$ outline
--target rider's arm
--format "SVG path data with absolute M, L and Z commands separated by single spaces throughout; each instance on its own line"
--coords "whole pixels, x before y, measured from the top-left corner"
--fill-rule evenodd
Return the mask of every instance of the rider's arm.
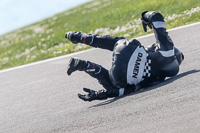
M 159 47 L 156 51 L 153 57 L 152 55 L 151 58 L 157 58 L 158 61 L 160 61 L 160 66 L 158 67 L 160 71 L 160 74 L 165 76 L 166 77 L 170 77 L 174 76 L 178 73 L 179 69 L 179 64 L 175 57 L 174 45 L 166 30 L 166 28 L 164 18 L 160 13 L 152 11 L 148 12 L 146 12 L 142 13 L 142 21 L 146 21 L 146 24 L 151 25 L 151 27 L 153 27 L 158 46 Z
M 83 94 L 78 94 L 78 97 L 83 100 L 86 101 L 90 101 L 88 102 L 95 100 L 104 100 L 108 98 L 118 97 L 123 96 L 129 94 L 138 90 L 140 88 L 136 88 L 135 86 L 129 86 L 129 87 L 117 89 L 118 88 L 113 88 L 105 90 L 101 90 L 97 91 L 86 88 L 83 89 L 84 91 L 88 93 L 89 94 L 81 95 Z
M 173 51 L 174 45 L 166 30 L 166 26 L 165 24 L 164 17 L 158 12 L 152 11 L 148 11 L 150 12 L 143 12 L 142 15 L 142 20 L 144 21 L 153 27 L 155 36 L 156 38 L 157 43 L 160 45 L 160 50 L 163 51 L 168 51 L 168 53 Z M 168 54 L 165 52 L 160 53 L 164 55 Z

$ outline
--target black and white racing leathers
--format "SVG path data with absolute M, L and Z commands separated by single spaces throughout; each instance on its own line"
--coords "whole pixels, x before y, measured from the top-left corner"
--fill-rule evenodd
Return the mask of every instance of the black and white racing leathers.
M 116 97 L 116 95 L 112 95 L 112 90 L 118 91 L 117 95 L 121 96 L 122 95 L 132 92 L 138 89 L 143 88 L 162 81 L 167 77 L 171 77 L 176 75 L 179 70 L 179 64 L 175 56 L 174 49 L 174 45 L 166 30 L 166 28 L 163 16 L 157 12 L 147 12 L 145 17 L 151 22 L 155 34 L 156 40 L 156 44 L 153 49 L 144 48 L 139 41 L 135 39 L 129 40 L 123 37 L 115 37 L 107 35 L 105 36 L 101 35 L 85 34 L 82 35 L 82 42 L 93 47 L 96 47 L 113 51 L 112 64 L 110 70 L 106 70 L 106 69 L 102 67 L 101 71 L 97 74 L 90 73 L 91 76 L 95 78 L 103 85 L 106 90 L 111 92 L 109 96 L 109 92 L 107 97 Z

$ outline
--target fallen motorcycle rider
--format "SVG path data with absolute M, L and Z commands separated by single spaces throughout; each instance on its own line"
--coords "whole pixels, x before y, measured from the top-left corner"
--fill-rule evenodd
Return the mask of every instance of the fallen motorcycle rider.
M 73 43 L 83 43 L 89 45 L 93 47 L 100 48 L 108 50 L 113 51 L 112 65 L 109 71 L 100 65 L 87 61 L 76 58 L 71 58 L 69 65 L 67 69 L 67 74 L 70 75 L 77 70 L 85 72 L 94 78 L 96 78 L 98 81 L 105 89 L 97 91 L 86 88 L 82 88 L 88 94 L 78 94 L 79 98 L 85 101 L 102 100 L 109 98 L 121 96 L 126 95 L 139 90 L 155 84 L 164 81 L 166 77 L 172 77 L 177 75 L 179 71 L 179 67 L 183 60 L 184 60 L 184 56 L 180 50 L 175 47 L 173 43 L 166 30 L 164 18 L 159 12 L 151 11 L 144 11 L 141 16 L 142 23 L 145 33 L 147 30 L 147 26 L 153 28 L 156 39 L 156 43 L 150 46 L 145 48 L 138 40 L 134 39 L 129 40 L 124 37 L 116 37 L 107 35 L 103 35 L 89 34 L 78 32 L 74 32 L 70 31 L 65 34 L 65 37 Z

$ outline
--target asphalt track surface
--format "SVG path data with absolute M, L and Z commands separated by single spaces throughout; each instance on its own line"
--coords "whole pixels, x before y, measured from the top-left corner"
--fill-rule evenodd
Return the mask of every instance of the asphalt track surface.
M 177 47 L 181 49 L 185 56 L 185 60 L 181 66 L 180 71 L 178 75 L 159 84 L 145 89 L 145 90 L 120 98 L 108 99 L 103 101 L 85 102 L 78 99 L 77 94 L 83 93 L 82 88 L 86 87 L 97 90 L 103 89 L 98 82 L 83 72 L 78 72 L 74 73 L 70 76 L 65 75 L 68 62 L 71 57 L 77 57 L 95 62 L 109 68 L 111 64 L 111 52 L 99 49 L 93 49 L 86 52 L 82 52 L 44 61 L 6 70 L 0 71 L 0 133 L 95 133 L 165 133 L 200 133 L 200 55 L 200 22 L 186 27 L 170 30 L 169 34 Z M 148 36 L 139 38 L 142 44 L 146 46 L 155 42 L 153 34 Z

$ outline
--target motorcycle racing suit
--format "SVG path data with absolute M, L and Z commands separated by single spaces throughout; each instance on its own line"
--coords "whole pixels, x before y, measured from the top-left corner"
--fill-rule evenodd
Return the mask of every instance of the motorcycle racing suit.
M 141 45 L 139 41 L 135 39 L 129 40 L 123 37 L 115 37 L 107 35 L 106 36 L 100 35 L 87 34 L 79 32 L 67 32 L 65 37 L 74 43 L 84 43 L 93 47 L 110 50 L 113 51 L 112 65 L 109 71 L 97 64 L 87 61 L 82 60 L 75 58 L 71 59 L 67 73 L 70 75 L 73 71 L 78 70 L 84 71 L 89 74 L 93 77 L 97 79 L 103 86 L 106 90 L 95 91 L 85 88 L 84 87 L 84 91 L 88 92 L 88 95 L 84 95 L 78 94 L 79 98 L 86 101 L 99 100 L 105 99 L 109 97 L 115 97 L 125 95 L 138 90 L 163 81 L 167 77 L 171 77 L 177 75 L 179 70 L 179 66 L 184 58 L 183 54 L 176 48 L 175 48 L 173 43 L 166 30 L 164 18 L 160 13 L 152 11 L 146 11 L 142 13 L 142 22 L 144 30 L 146 31 L 146 26 L 153 27 L 154 32 L 156 39 L 156 43 L 149 47 L 145 48 Z

